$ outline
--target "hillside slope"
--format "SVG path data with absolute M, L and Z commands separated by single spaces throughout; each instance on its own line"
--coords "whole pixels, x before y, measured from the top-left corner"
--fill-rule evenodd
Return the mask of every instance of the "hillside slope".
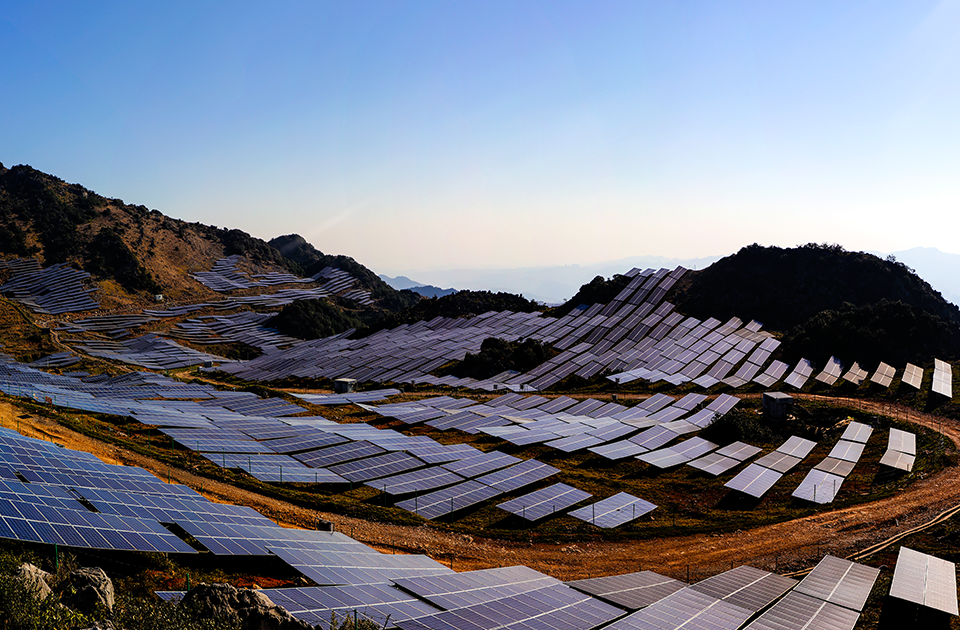
M 99 286 L 98 300 L 104 309 L 142 307 L 152 303 L 153 294 L 162 293 L 170 300 L 192 302 L 221 299 L 222 295 L 197 282 L 191 275 L 210 270 L 219 259 L 236 254 L 244 256 L 238 263 L 238 271 L 249 273 L 283 272 L 309 276 L 328 266 L 346 271 L 387 310 L 398 310 L 413 305 L 418 298 L 400 294 L 368 269 L 347 256 L 325 256 L 296 235 L 274 239 L 278 244 L 297 245 L 284 254 L 271 244 L 238 230 L 187 222 L 168 217 L 157 211 L 100 195 L 78 184 L 68 184 L 59 178 L 24 165 L 7 168 L 0 164 L 0 258 L 36 258 L 42 267 L 64 262 L 91 273 Z

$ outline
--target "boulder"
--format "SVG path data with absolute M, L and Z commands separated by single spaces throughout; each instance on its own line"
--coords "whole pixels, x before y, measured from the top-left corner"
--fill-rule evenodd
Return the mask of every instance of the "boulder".
M 85 567 L 74 570 L 69 573 L 61 590 L 61 602 L 70 608 L 87 615 L 94 615 L 103 610 L 112 612 L 114 601 L 114 588 L 112 582 L 103 570 L 97 567 Z
M 48 583 L 49 573 L 29 563 L 23 563 L 13 577 L 30 590 L 41 600 L 45 599 L 52 591 Z
M 228 584 L 200 584 L 186 593 L 181 601 L 181 605 L 192 608 L 197 615 L 206 618 L 223 620 L 235 624 L 240 622 L 236 611 L 239 605 L 238 589 Z
M 228 584 L 200 584 L 184 596 L 180 604 L 193 608 L 195 614 L 205 618 L 218 619 L 231 623 L 240 624 L 242 630 L 312 630 L 313 626 L 308 623 L 293 617 L 283 608 L 275 605 L 263 591 L 251 589 L 238 589 Z

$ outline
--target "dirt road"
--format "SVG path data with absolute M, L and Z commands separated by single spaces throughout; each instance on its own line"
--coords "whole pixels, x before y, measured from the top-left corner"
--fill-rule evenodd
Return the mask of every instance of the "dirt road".
M 508 543 L 439 531 L 430 526 L 412 527 L 377 523 L 309 510 L 177 470 L 171 470 L 156 460 L 86 437 L 45 418 L 32 417 L 19 419 L 21 434 L 54 441 L 67 447 L 93 453 L 105 462 L 141 466 L 165 479 L 201 490 L 211 500 L 251 506 L 284 526 L 310 527 L 318 516 L 335 522 L 338 530 L 387 553 L 424 553 L 459 570 L 523 564 L 561 579 L 575 579 L 635 571 L 640 567 L 683 578 L 690 572 L 692 578 L 717 573 L 734 564 L 749 563 L 760 567 L 781 570 L 805 566 L 827 551 L 836 555 L 847 555 L 894 534 L 922 524 L 946 508 L 960 503 L 953 490 L 960 481 L 960 467 L 950 467 L 932 477 L 915 482 L 901 495 L 838 510 L 826 511 L 796 520 L 725 535 L 697 535 L 623 543 L 609 542 L 558 545 L 548 544 Z M 960 431 L 955 421 L 909 410 L 910 421 L 938 430 L 942 427 L 945 437 L 960 445 Z M 0 419 L 5 427 L 15 426 L 23 411 L 8 403 L 0 403 Z M 895 413 L 889 404 L 858 401 L 839 401 L 878 412 Z M 908 410 L 901 408 L 896 413 L 906 417 Z M 800 398 L 823 399 L 800 394 Z

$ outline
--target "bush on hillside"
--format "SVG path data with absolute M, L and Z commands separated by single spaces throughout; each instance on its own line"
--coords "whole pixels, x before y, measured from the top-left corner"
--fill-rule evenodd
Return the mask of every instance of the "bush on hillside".
M 478 353 L 468 353 L 464 359 L 441 371 L 441 375 L 451 375 L 461 378 L 474 378 L 480 380 L 489 378 L 507 370 L 526 372 L 560 354 L 550 346 L 539 341 L 530 339 L 511 342 L 503 339 L 491 337 L 484 340 Z

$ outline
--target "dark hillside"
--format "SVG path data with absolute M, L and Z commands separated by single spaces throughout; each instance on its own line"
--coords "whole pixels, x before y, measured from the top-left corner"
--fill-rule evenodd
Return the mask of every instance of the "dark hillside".
M 845 308 L 875 305 L 885 300 L 892 303 L 900 302 L 920 313 L 928 314 L 954 326 L 960 325 L 960 308 L 943 300 L 941 295 L 906 266 L 893 260 L 884 260 L 870 254 L 846 251 L 842 247 L 812 244 L 790 249 L 762 246 L 753 244 L 699 272 L 688 272 L 667 296 L 680 312 L 702 319 L 713 317 L 724 321 L 735 315 L 746 321 L 757 319 L 768 330 L 786 332 L 825 311 L 839 311 Z
M 883 300 L 879 303 L 862 306 L 844 305 L 839 309 L 822 311 L 804 323 L 794 327 L 783 337 L 782 356 L 793 365 L 801 356 L 823 366 L 831 355 L 839 357 L 847 364 L 857 361 L 868 370 L 872 370 L 882 361 L 900 368 L 908 362 L 926 366 L 934 357 L 949 360 L 960 357 L 960 328 L 937 317 L 907 304 Z
M 491 311 L 533 312 L 542 310 L 541 306 L 535 302 L 518 295 L 503 292 L 475 291 L 464 290 L 453 294 L 431 299 L 422 299 L 414 306 L 388 316 L 364 329 L 358 331 L 357 336 L 367 336 L 381 330 L 440 317 L 456 318 L 476 316 Z M 411 293 L 406 290 L 402 293 Z

